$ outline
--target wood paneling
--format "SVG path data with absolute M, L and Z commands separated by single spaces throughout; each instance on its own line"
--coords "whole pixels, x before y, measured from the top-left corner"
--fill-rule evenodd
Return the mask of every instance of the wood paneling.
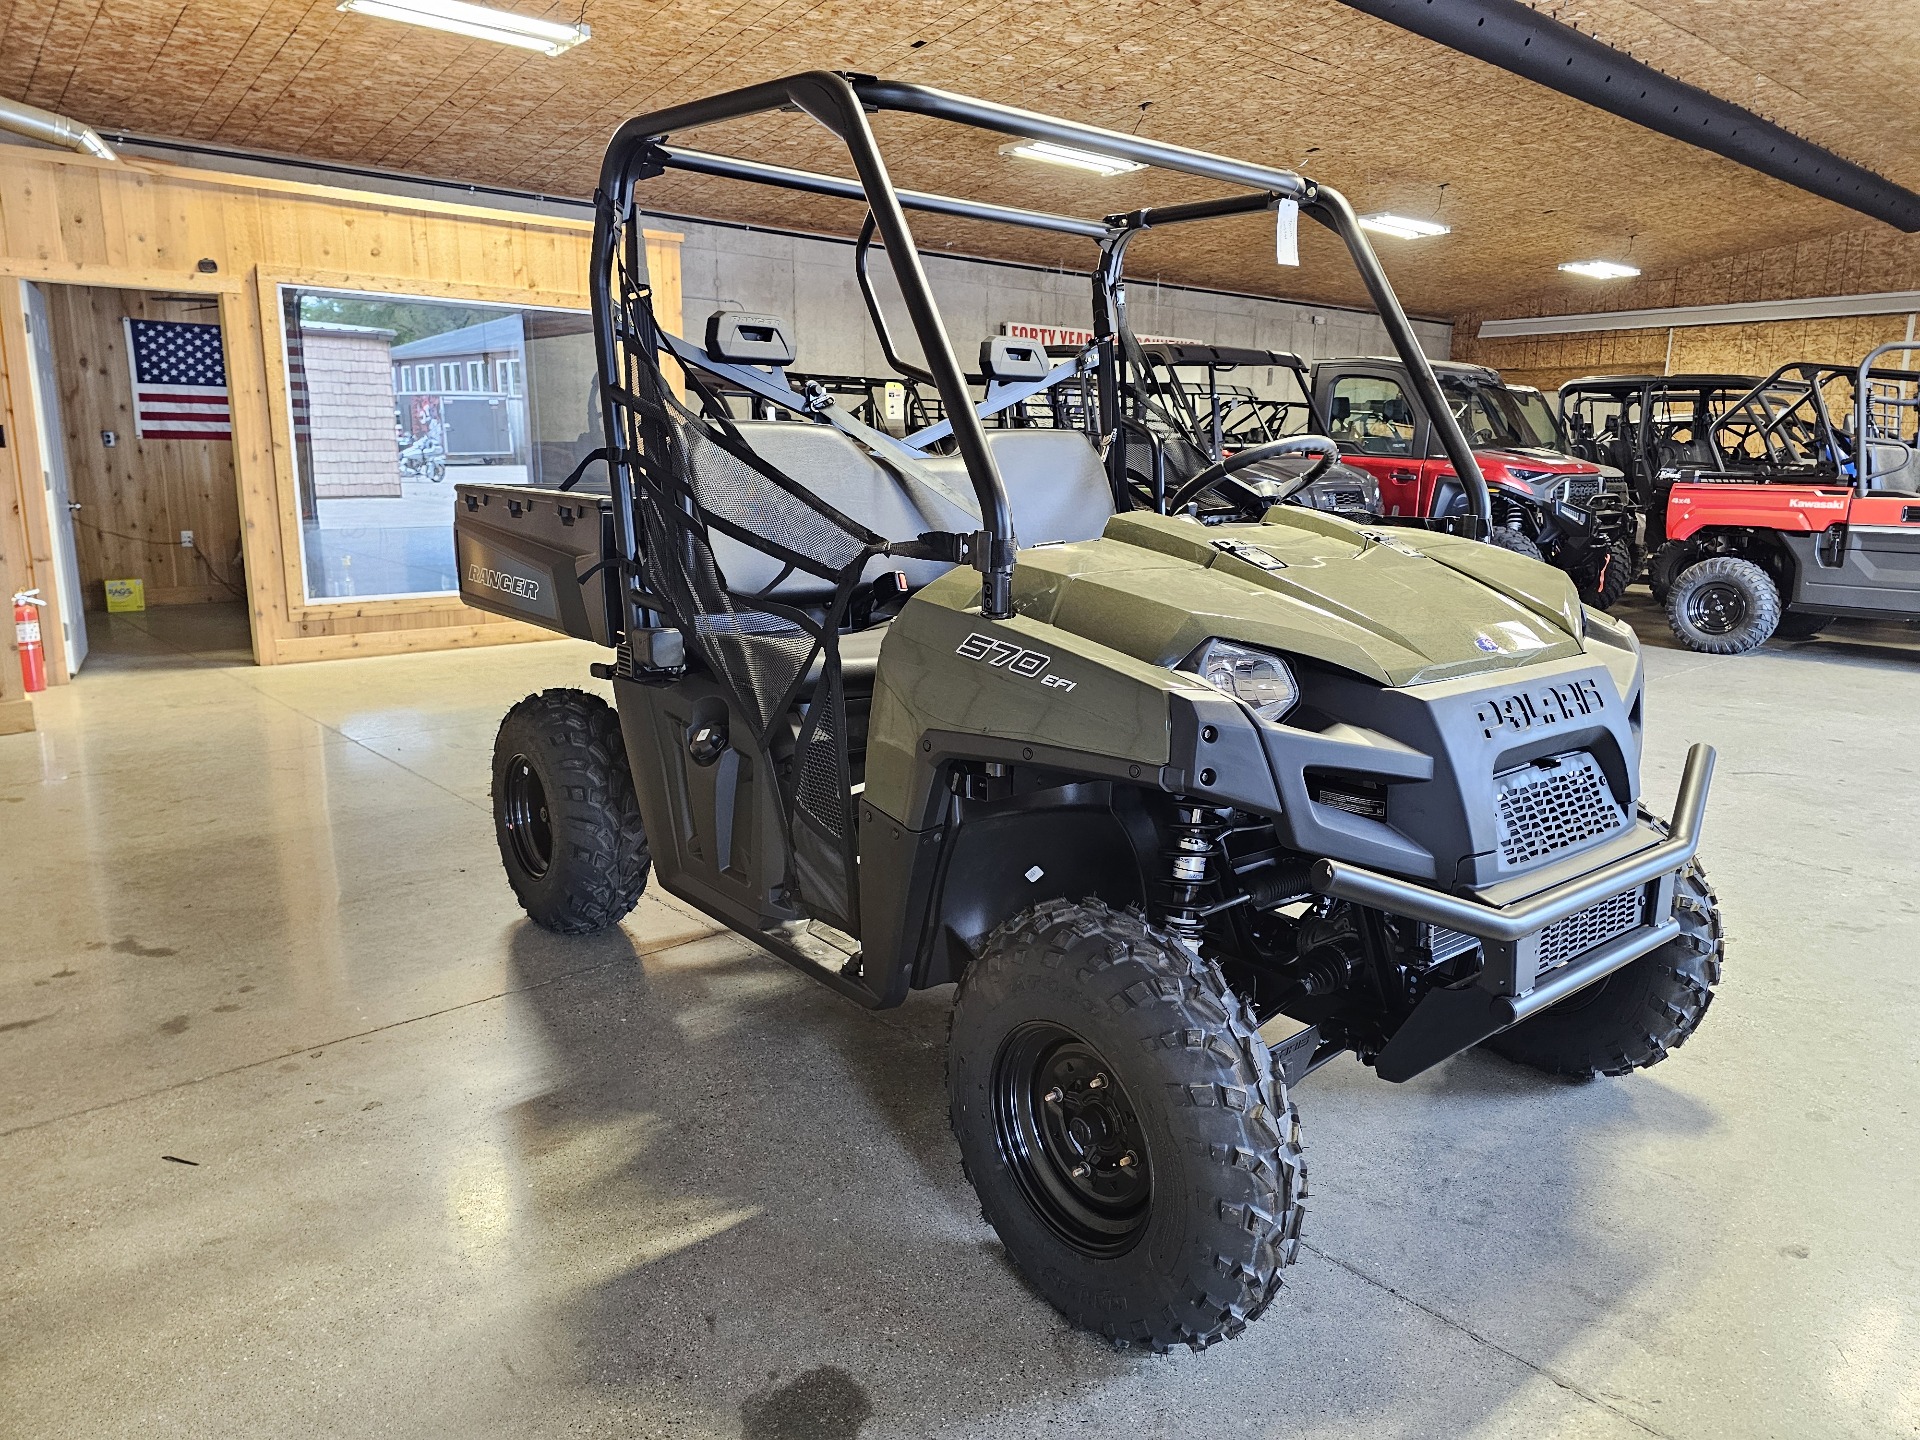
M 0 144 L 0 274 L 73 285 L 210 296 L 223 326 L 234 424 L 231 460 L 256 658 L 263 663 L 344 653 L 368 654 L 535 637 L 539 633 L 436 596 L 332 606 L 305 602 L 299 565 L 299 522 L 287 424 L 276 285 L 285 282 L 387 293 L 585 310 L 590 226 L 586 223 L 147 163 L 114 163 Z M 649 264 L 662 315 L 680 314 L 679 235 L 648 231 Z M 27 353 L 0 300 L 0 368 L 15 370 Z M 194 528 L 167 514 L 168 531 Z M 211 508 L 216 486 L 198 490 Z
M 1586 374 L 1703 371 L 1765 374 L 1790 360 L 1857 361 L 1872 346 L 1908 335 L 1906 315 L 1834 317 L 1813 320 L 1510 337 L 1481 338 L 1477 333 L 1481 319 L 1598 312 L 1664 306 L 1723 304 L 1821 296 L 1886 293 L 1920 288 L 1920 239 L 1876 227 L 1647 275 L 1626 284 L 1567 284 L 1513 306 L 1457 318 L 1452 358 L 1495 366 L 1517 382 L 1549 388 Z
M 128 318 L 218 323 L 219 296 L 184 297 L 90 287 L 45 284 L 59 378 L 59 393 L 73 497 L 82 507 L 74 519 L 80 574 L 90 610 L 103 607 L 103 580 L 139 577 L 149 606 L 242 598 L 239 513 L 230 441 L 136 438 L 124 320 Z M 179 544 L 181 531 L 193 532 L 193 548 Z M 105 445 L 102 431 L 114 432 L 116 444 Z
M 0 423 L 6 448 L 0 451 L 0 603 L 5 603 L 13 593 L 33 587 L 34 566 L 28 551 L 24 510 L 23 467 L 6 461 L 17 454 L 27 428 L 16 412 L 16 400 L 22 410 L 29 403 L 4 363 L 0 361 Z M 34 729 L 32 702 L 25 697 L 10 604 L 0 617 L 0 736 Z M 4 338 L 18 312 L 17 283 L 0 280 L 0 342 Z M 12 307 L 7 306 L 7 294 L 14 294 Z M 11 348 L 1 342 L 0 354 Z
M 1850 212 L 1440 47 L 1330 0 L 1056 0 L 1037 6 L 977 0 L 810 0 L 805 5 L 740 7 L 729 0 L 594 0 L 589 12 L 541 3 L 532 10 L 591 18 L 592 39 L 554 59 L 321 6 L 226 0 L 20 0 L 0 31 L 0 91 L 99 125 L 581 197 L 592 194 L 606 137 L 629 115 L 814 67 L 882 73 L 1302 170 L 1349 193 L 1361 208 L 1440 216 L 1456 228 L 1445 241 L 1382 245 L 1403 298 L 1420 313 L 1441 316 L 1537 289 L 1563 260 L 1632 249 L 1644 269 L 1737 252 L 1854 224 Z M 1785 5 L 1770 0 L 1554 0 L 1554 13 L 1907 184 L 1920 183 L 1920 131 L 1911 122 L 1920 69 L 1910 3 Z M 1097 216 L 1216 188 L 1148 174 L 1100 179 L 1000 155 L 1001 138 L 891 116 L 875 121 L 901 184 Z M 1365 303 L 1350 267 L 1311 226 L 1301 270 L 1274 266 L 1271 219 L 1223 221 L 1139 246 L 1136 273 L 1286 298 Z M 674 212 L 853 233 L 858 207 L 696 177 L 672 177 L 648 188 L 649 202 Z M 697 143 L 847 173 L 845 150 L 801 115 L 715 129 Z M 1091 264 L 1087 243 L 916 216 L 927 244 L 1046 264 Z

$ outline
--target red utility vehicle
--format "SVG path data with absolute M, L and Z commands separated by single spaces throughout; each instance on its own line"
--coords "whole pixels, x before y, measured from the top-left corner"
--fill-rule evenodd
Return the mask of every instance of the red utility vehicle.
M 1887 352 L 1920 347 L 1896 342 L 1874 348 L 1856 368 L 1800 363 L 1783 366 L 1724 415 L 1712 428 L 1718 466 L 1677 472 L 1668 495 L 1666 533 L 1670 540 L 1652 567 L 1667 582 L 1666 605 L 1673 631 L 1690 647 L 1711 654 L 1743 654 L 1771 638 L 1810 639 L 1837 616 L 1920 617 L 1920 372 L 1876 365 Z
M 1496 369 L 1454 362 L 1432 363 L 1441 389 L 1471 445 L 1491 493 L 1495 543 L 1547 560 L 1573 577 L 1585 602 L 1604 609 L 1619 598 L 1638 571 L 1638 523 L 1633 503 L 1620 471 L 1568 455 L 1551 403 L 1537 389 L 1506 385 Z M 1347 463 L 1370 472 L 1380 484 L 1382 515 L 1433 523 L 1465 512 L 1465 495 L 1400 360 L 1380 358 L 1342 358 L 1315 363 L 1312 395 Z

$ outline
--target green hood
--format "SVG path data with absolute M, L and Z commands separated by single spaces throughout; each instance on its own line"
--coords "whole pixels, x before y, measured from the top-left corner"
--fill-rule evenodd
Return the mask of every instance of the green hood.
M 1210 637 L 1220 637 L 1319 660 L 1388 685 L 1402 686 L 1536 664 L 1581 653 L 1582 616 L 1575 589 L 1562 571 L 1489 545 L 1416 529 L 1367 528 L 1318 511 L 1276 506 L 1261 523 L 1207 527 L 1191 519 L 1131 513 L 1114 517 L 1099 540 L 1021 550 L 1014 578 L 1017 611 L 1153 664 L 1175 665 Z

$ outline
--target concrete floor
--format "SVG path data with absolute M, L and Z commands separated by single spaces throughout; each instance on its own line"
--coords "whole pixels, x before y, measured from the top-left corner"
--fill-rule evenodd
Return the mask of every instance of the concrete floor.
M 1920 662 L 1912 631 L 1841 626 L 1836 638 L 1720 661 L 1673 649 L 1651 609 L 1628 607 L 1650 644 L 1649 797 L 1665 806 L 1687 741 L 1711 738 L 1723 753 L 1705 851 L 1730 921 L 1729 974 L 1704 1030 L 1668 1064 L 1624 1080 L 1564 1086 L 1476 1054 L 1399 1088 L 1339 1061 L 1301 1087 L 1313 1177 L 1306 1250 L 1271 1312 L 1244 1338 L 1201 1355 L 1121 1356 L 1066 1328 L 1012 1274 L 963 1181 L 943 1115 L 944 992 L 870 1015 L 657 897 L 613 937 L 563 942 L 524 923 L 499 872 L 487 811 L 487 752 L 499 713 L 529 689 L 586 682 L 587 649 L 566 643 L 263 670 L 247 667 L 238 615 L 213 607 L 102 621 L 82 680 L 39 700 L 40 732 L 0 741 L 0 1434 L 11 1436 L 600 1435 L 816 1439 L 929 1436 L 1816 1437 L 1920 1434 L 1920 1003 L 1914 977 L 1920 785 L 1910 735 Z

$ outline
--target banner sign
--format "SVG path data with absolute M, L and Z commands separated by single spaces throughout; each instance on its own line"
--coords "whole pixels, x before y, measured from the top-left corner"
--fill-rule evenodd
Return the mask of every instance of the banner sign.
M 1069 346 L 1083 348 L 1093 343 L 1095 336 L 1091 329 L 1075 327 L 1051 326 L 1028 322 L 1002 321 L 999 332 L 1006 337 L 1036 342 L 1044 346 Z M 1143 344 L 1200 344 L 1204 342 L 1176 337 L 1145 334 L 1137 334 L 1136 338 Z

